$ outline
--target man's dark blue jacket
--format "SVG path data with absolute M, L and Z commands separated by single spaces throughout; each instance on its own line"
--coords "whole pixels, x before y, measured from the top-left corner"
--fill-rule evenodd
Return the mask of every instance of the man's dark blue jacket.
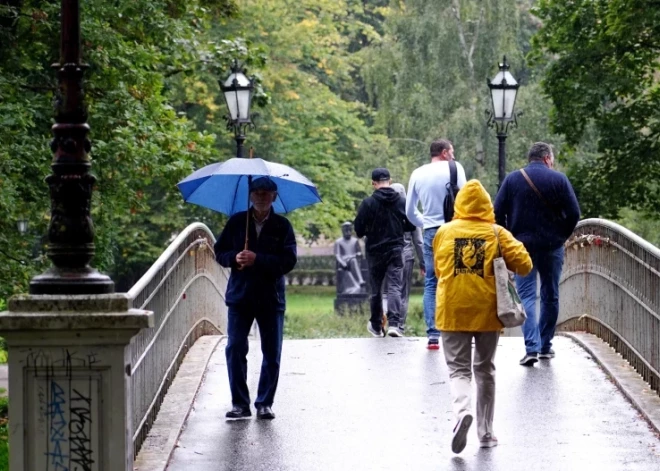
M 259 237 L 257 235 L 254 220 L 250 212 L 248 249 L 256 253 L 255 265 L 238 270 L 236 255 L 244 249 L 247 212 L 240 212 L 230 218 L 214 246 L 216 260 L 221 266 L 231 268 L 231 273 L 228 283 L 225 300 L 226 306 L 238 308 L 285 311 L 285 284 L 284 275 L 293 269 L 297 261 L 297 247 L 293 229 L 289 221 L 272 211 L 264 224 Z
M 530 186 L 520 171 L 511 172 L 504 180 L 498 192 L 494 203 L 496 222 L 507 229 L 519 240 L 523 243 L 529 252 L 558 249 L 570 237 L 580 217 L 580 209 L 573 189 L 567 177 L 563 174 L 547 167 L 541 162 L 530 162 L 525 170 L 529 177 L 548 203 L 553 207 L 554 211 L 547 207 Z

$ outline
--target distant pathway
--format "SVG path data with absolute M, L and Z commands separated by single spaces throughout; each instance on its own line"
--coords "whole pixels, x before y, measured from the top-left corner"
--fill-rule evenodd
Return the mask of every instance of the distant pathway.
M 275 421 L 224 422 L 224 414 L 230 402 L 222 344 L 212 357 L 206 377 L 168 469 L 172 471 L 344 470 L 355 471 L 369 470 L 574 471 L 635 471 L 660 470 L 660 441 L 585 350 L 566 338 L 556 338 L 557 358 L 533 368 L 520 367 L 517 363 L 523 351 L 521 338 L 501 338 L 497 356 L 497 399 L 495 429 L 501 446 L 488 450 L 479 449 L 473 425 L 465 452 L 455 456 L 450 450 L 452 419 L 447 372 L 441 352 L 427 352 L 423 338 L 383 339 L 291 340 L 285 342 Z M 249 380 L 251 391 L 256 391 L 260 359 L 259 345 L 252 343 L 249 361 Z
M 8 396 L 8 364 L 6 363 L 4 364 L 0 364 L 0 396 Z

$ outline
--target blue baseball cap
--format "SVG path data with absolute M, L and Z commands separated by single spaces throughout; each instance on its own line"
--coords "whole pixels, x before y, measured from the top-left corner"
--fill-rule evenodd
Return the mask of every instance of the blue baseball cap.
M 277 192 L 277 186 L 275 182 L 268 177 L 261 177 L 256 179 L 252 180 L 250 187 L 250 192 L 259 190 Z

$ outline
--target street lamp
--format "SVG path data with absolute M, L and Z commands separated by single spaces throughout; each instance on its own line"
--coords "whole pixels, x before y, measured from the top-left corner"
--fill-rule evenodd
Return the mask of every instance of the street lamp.
M 28 229 L 28 220 L 24 218 L 22 218 L 17 221 L 17 229 L 20 235 L 22 236 L 26 234 Z
M 229 114 L 227 117 L 227 128 L 234 131 L 235 139 L 237 143 L 237 157 L 243 157 L 243 144 L 245 140 L 245 129 L 252 124 L 250 118 L 250 109 L 251 101 L 254 89 L 254 79 L 246 77 L 244 69 L 238 66 L 238 62 L 235 60 L 232 66 L 231 73 L 225 81 L 220 83 L 221 90 L 224 94 Z
M 100 273 L 88 265 L 95 253 L 94 230 L 90 213 L 92 193 L 96 178 L 90 173 L 91 161 L 89 155 L 91 143 L 87 136 L 90 130 L 83 92 L 83 75 L 87 66 L 81 62 L 80 17 L 80 0 L 61 0 L 61 35 L 60 62 L 51 66 L 57 70 L 59 89 L 56 100 L 56 110 L 55 123 L 52 127 L 53 137 L 50 146 L 53 153 L 52 172 L 45 180 L 50 189 L 51 215 L 48 230 L 48 245 L 47 254 L 54 266 L 44 273 L 33 278 L 30 283 L 30 293 L 34 295 L 53 294 L 81 295 L 112 293 L 115 285 L 108 276 Z
M 515 114 L 514 110 L 516 97 L 518 91 L 519 85 L 509 71 L 509 66 L 506 61 L 506 56 L 503 56 L 503 62 L 499 64 L 499 71 L 492 81 L 487 81 L 491 96 L 492 104 L 492 110 L 487 110 L 489 117 L 487 125 L 496 129 L 499 144 L 498 173 L 499 186 L 501 185 L 505 175 L 505 162 L 506 158 L 505 145 L 509 125 L 517 126 L 517 116 L 522 113 Z

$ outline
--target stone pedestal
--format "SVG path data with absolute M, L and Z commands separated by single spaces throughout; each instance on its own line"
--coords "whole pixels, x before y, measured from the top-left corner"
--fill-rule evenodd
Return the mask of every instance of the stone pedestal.
M 133 467 L 130 388 L 131 365 L 127 347 L 132 337 L 144 328 L 153 327 L 153 312 L 131 309 L 131 301 L 126 294 L 80 296 L 42 295 L 13 297 L 9 303 L 9 311 L 0 314 L 0 335 L 6 339 L 9 355 L 9 429 L 10 471 L 77 470 L 131 471 Z

